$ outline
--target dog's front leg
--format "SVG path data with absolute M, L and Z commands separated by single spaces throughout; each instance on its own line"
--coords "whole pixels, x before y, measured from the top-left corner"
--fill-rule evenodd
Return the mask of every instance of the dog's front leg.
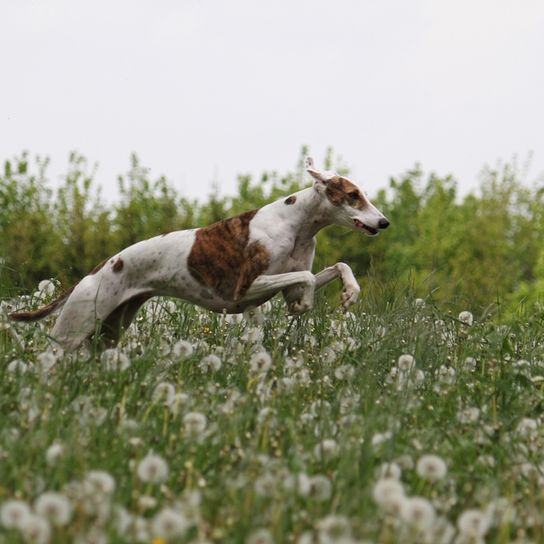
M 336 278 L 340 277 L 343 284 L 343 289 L 341 297 L 341 303 L 346 309 L 352 304 L 356 302 L 360 291 L 360 287 L 351 269 L 347 264 L 340 262 L 323 270 L 316 275 L 316 288 L 317 290 Z
M 279 292 L 292 288 L 296 291 L 297 295 L 296 299 L 288 301 L 290 313 L 299 314 L 304 312 L 312 308 L 314 304 L 314 292 L 316 284 L 316 277 L 309 271 L 299 271 L 273 275 L 261 275 L 255 279 L 243 297 L 242 302 L 249 302 L 253 300 L 260 300 L 270 298 Z

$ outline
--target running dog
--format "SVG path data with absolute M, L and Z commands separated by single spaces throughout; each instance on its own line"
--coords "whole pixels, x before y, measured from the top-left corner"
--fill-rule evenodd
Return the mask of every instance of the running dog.
M 308 157 L 305 162 L 306 171 L 314 178 L 314 185 L 256 210 L 252 210 L 205 227 L 168 233 L 134 244 L 102 262 L 76 285 L 48 305 L 34 311 L 11 313 L 10 317 L 17 321 L 31 321 L 39 319 L 63 307 L 51 333 L 52 338 L 66 350 L 74 350 L 99 330 L 101 339 L 108 345 L 115 345 L 124 329 L 130 324 L 139 308 L 150 298 L 159 295 L 178 297 L 217 312 L 239 313 L 262 304 L 281 291 L 292 314 L 299 314 L 313 308 L 315 291 L 339 276 L 343 284 L 341 302 L 346 308 L 357 300 L 360 288 L 349 266 L 344 263 L 336 263 L 315 275 L 311 272 L 316 243 L 315 236 L 320 229 L 332 224 L 347 227 L 373 237 L 389 226 L 389 222 L 352 181 L 335 173 L 315 169 L 313 160 Z

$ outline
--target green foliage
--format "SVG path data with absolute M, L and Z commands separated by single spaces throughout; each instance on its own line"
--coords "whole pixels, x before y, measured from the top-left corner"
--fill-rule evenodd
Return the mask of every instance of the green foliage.
M 389 183 L 388 188 L 380 191 L 373 199 L 390 219 L 391 227 L 377 238 L 370 239 L 334 226 L 320 233 L 316 267 L 343 260 L 349 262 L 358 277 L 374 287 L 378 281 L 386 292 L 411 286 L 419 296 L 430 297 L 436 302 L 480 312 L 493 303 L 507 316 L 523 305 L 534 309 L 544 297 L 544 192 L 525 185 L 516 163 L 482 170 L 479 191 L 460 198 L 454 178 L 425 175 L 419 165 Z M 6 162 L 0 178 L 0 255 L 2 259 L 0 282 L 5 294 L 12 294 L 15 288 L 31 289 L 43 278 L 55 278 L 67 285 L 77 281 L 104 258 L 139 240 L 173 230 L 209 224 L 225 217 L 262 206 L 275 199 L 301 189 L 309 183 L 302 164 L 308 149 L 303 147 L 293 171 L 282 174 L 275 171 L 262 173 L 256 180 L 251 174 L 239 175 L 237 195 L 221 197 L 216 190 L 202 203 L 183 197 L 164 176 L 152 181 L 147 170 L 133 154 L 127 173 L 118 177 L 120 199 L 112 204 L 105 204 L 94 180 L 95 168 L 77 153 L 71 153 L 63 183 L 55 192 L 49 187 L 46 175 L 48 160 L 38 157 L 32 160 L 27 153 Z M 349 170 L 343 161 L 329 148 L 325 162 L 326 167 L 348 175 Z

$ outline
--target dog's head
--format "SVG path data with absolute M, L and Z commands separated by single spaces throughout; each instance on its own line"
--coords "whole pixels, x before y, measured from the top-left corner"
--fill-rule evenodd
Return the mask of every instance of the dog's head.
M 369 200 L 361 189 L 350 180 L 333 172 L 315 170 L 313 158 L 307 157 L 305 161 L 306 170 L 314 179 L 314 188 L 327 204 L 332 221 L 335 224 L 362 231 L 369 236 L 374 236 L 389 226 L 389 221 Z

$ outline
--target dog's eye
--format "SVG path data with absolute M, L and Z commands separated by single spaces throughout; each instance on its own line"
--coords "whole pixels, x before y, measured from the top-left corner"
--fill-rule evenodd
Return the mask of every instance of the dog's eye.
M 354 201 L 358 199 L 359 198 L 359 194 L 358 191 L 353 191 L 349 193 L 348 192 L 348 197 L 352 200 Z

